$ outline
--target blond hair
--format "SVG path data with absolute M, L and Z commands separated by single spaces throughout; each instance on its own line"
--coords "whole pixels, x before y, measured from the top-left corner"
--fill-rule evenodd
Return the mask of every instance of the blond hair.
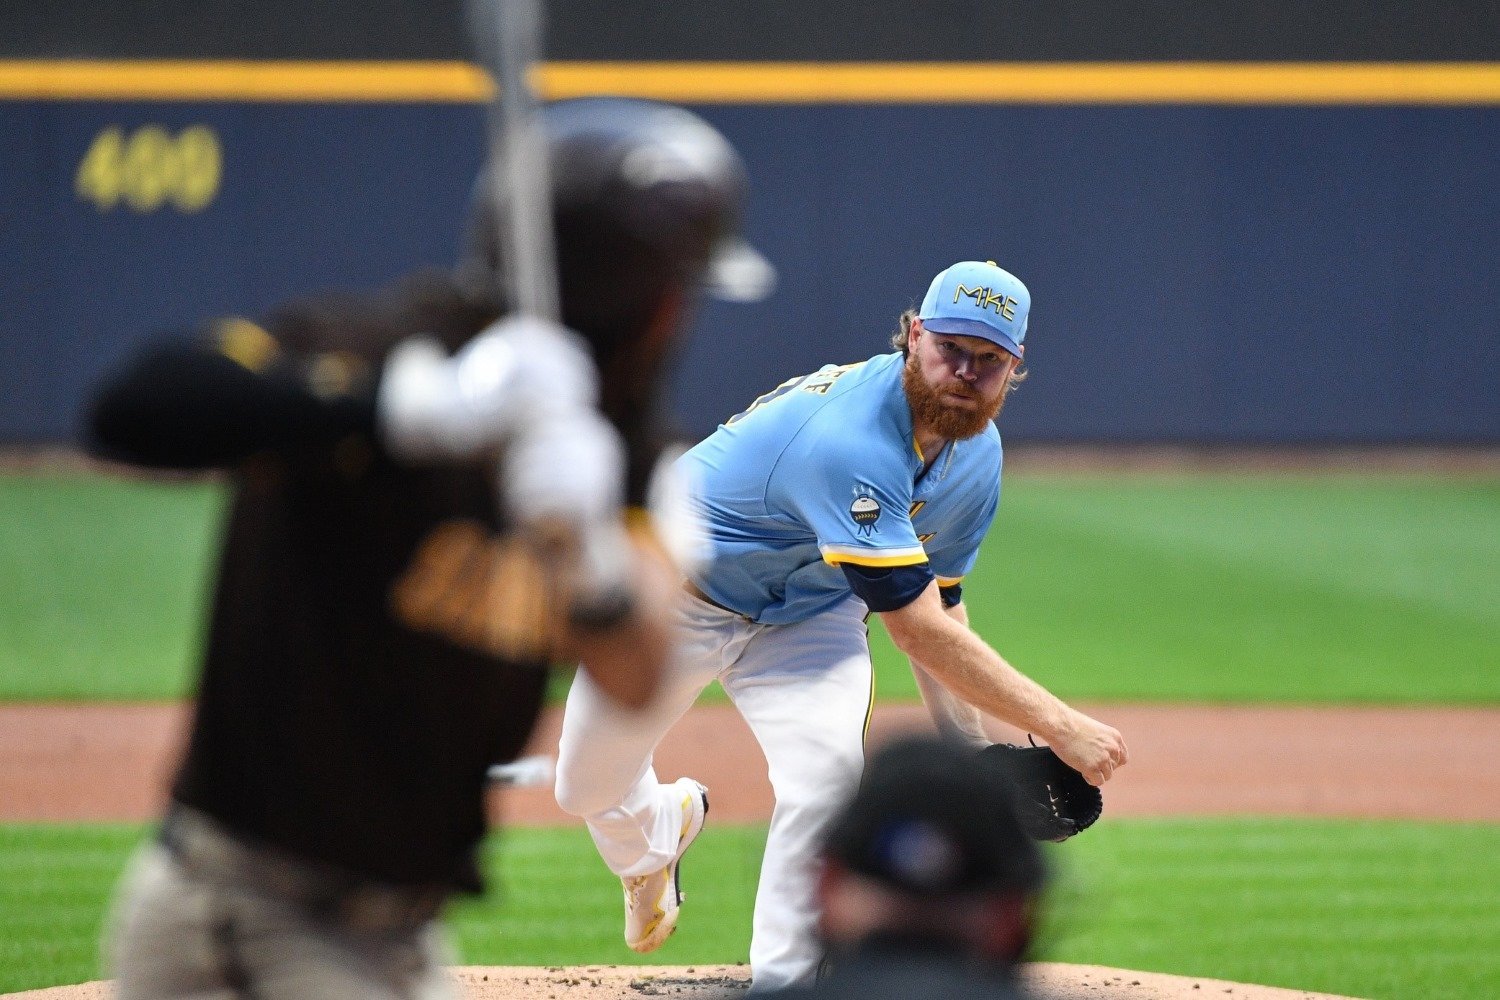
M 900 351 L 904 356 L 908 355 L 908 348 L 912 323 L 917 319 L 917 311 L 913 309 L 906 309 L 900 316 L 898 320 L 898 328 L 891 338 L 891 346 Z M 1017 366 L 1010 375 L 1005 390 L 1007 394 L 1015 390 L 1028 377 L 1029 371 L 1023 366 Z

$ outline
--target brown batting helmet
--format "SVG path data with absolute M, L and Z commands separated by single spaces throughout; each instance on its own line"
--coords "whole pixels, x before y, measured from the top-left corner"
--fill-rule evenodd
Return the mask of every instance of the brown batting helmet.
M 740 235 L 747 182 L 742 160 L 722 134 L 695 113 L 673 105 L 618 98 L 588 98 L 553 103 L 541 115 L 549 151 L 562 320 L 593 343 L 601 368 L 608 368 L 614 353 L 648 328 L 662 299 L 674 289 L 697 289 L 730 301 L 753 301 L 770 293 L 775 271 Z M 459 273 L 469 287 L 482 284 L 494 296 L 504 286 L 497 251 L 495 208 L 491 199 L 478 196 Z

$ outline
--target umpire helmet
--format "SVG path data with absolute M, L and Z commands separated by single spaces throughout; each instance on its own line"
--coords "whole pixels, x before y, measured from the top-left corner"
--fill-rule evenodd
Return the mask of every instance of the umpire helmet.
M 725 137 L 700 117 L 678 106 L 618 98 L 588 98 L 551 103 L 542 113 L 550 164 L 562 320 L 592 342 L 602 368 L 651 324 L 663 298 L 673 290 L 699 288 L 713 296 L 733 301 L 752 301 L 766 296 L 774 283 L 774 269 L 739 235 L 748 182 L 741 159 Z M 471 290 L 479 282 L 497 297 L 505 284 L 497 251 L 495 205 L 477 186 L 473 217 L 459 273 Z

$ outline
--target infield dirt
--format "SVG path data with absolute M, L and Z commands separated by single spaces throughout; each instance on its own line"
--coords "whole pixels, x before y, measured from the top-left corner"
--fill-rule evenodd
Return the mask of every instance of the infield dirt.
M 1454 768 L 1453 760 L 1500 760 L 1500 711 L 1487 708 L 1271 707 L 1098 704 L 1079 706 L 1126 733 L 1132 761 L 1106 787 L 1107 816 L 1269 815 L 1437 819 L 1500 822 L 1500 770 Z M 158 815 L 187 714 L 183 704 L 0 705 L 0 821 L 144 821 Z M 655 758 L 663 781 L 688 773 L 711 787 L 716 822 L 765 822 L 773 804 L 762 755 L 742 719 L 727 705 L 695 707 L 668 735 Z M 496 819 L 510 825 L 573 825 L 544 787 L 497 792 L 492 804 Z M 877 706 L 872 725 L 871 744 L 930 725 L 920 705 Z M 548 710 L 531 742 L 531 753 L 555 752 L 561 713 Z M 995 727 L 996 737 L 1022 742 L 1020 734 Z
M 1121 728 L 1131 743 L 1131 761 L 1106 788 L 1108 815 L 1308 815 L 1500 822 L 1500 771 L 1451 769 L 1451 760 L 1500 758 L 1500 710 L 1435 708 L 1082 705 L 1082 709 Z M 148 821 L 160 810 L 188 711 L 179 704 L 0 705 L 0 821 Z M 464 1000 L 634 1000 L 658 996 L 689 1000 L 742 996 L 748 974 L 745 966 L 586 967 L 468 967 L 455 970 Z M 715 819 L 721 822 L 764 822 L 770 815 L 771 795 L 761 754 L 740 717 L 726 705 L 696 707 L 669 735 L 656 757 L 664 780 L 689 772 L 713 788 Z M 1199 1000 L 1215 996 L 1241 1000 L 1293 1000 L 1326 995 L 1261 986 L 1089 966 L 1036 963 L 1028 971 L 1041 1000 Z M 543 787 L 497 791 L 491 809 L 507 825 L 571 824 Z M 919 705 L 878 707 L 872 724 L 871 745 L 931 725 Z M 98 1000 L 113 995 L 108 983 L 89 983 L 11 995 L 36 1000 Z M 551 753 L 556 745 L 560 714 L 549 710 L 538 727 L 530 752 Z M 998 727 L 993 735 L 1015 741 L 1021 736 Z

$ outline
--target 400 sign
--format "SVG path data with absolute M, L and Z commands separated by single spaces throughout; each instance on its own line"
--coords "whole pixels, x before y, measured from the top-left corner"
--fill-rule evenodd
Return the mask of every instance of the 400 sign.
M 104 212 L 122 205 L 135 212 L 148 213 L 169 206 L 187 214 L 200 211 L 213 202 L 220 188 L 223 161 L 221 144 L 215 130 L 203 125 L 191 125 L 174 135 L 162 126 L 151 124 L 128 131 L 118 126 L 110 126 L 97 135 L 77 167 L 74 186 L 77 196 Z

